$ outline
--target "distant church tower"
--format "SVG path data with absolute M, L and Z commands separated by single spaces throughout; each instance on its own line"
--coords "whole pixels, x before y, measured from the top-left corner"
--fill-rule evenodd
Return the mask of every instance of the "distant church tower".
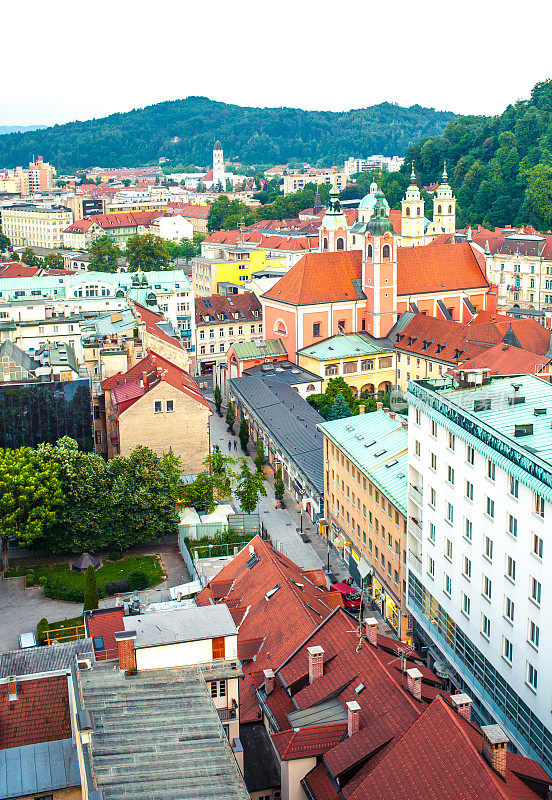
M 339 191 L 333 187 L 330 191 L 330 200 L 328 208 L 322 220 L 319 232 L 319 248 L 321 252 L 334 252 L 347 249 L 347 243 L 348 227 L 346 218 L 342 210 L 339 200 Z
M 213 154 L 213 185 L 216 186 L 220 183 L 223 189 L 225 189 L 225 182 L 226 182 L 224 166 L 224 159 L 222 146 L 219 140 L 217 139 L 214 145 Z
M 456 200 L 453 195 L 451 187 L 448 182 L 448 178 L 445 163 L 441 182 L 434 196 L 433 223 L 433 227 L 436 233 L 443 233 L 454 234 L 456 227 L 455 212 Z
M 424 215 L 425 204 L 416 181 L 416 177 L 413 163 L 410 179 L 410 183 L 407 189 L 405 197 L 402 201 L 401 235 L 403 247 L 419 246 L 425 244 Z
M 395 323 L 397 318 L 397 238 L 394 233 L 392 224 L 389 220 L 386 201 L 382 192 L 378 189 L 372 216 L 366 227 L 364 242 L 362 266 L 362 288 L 366 296 L 366 306 L 363 330 L 378 338 L 386 335 Z

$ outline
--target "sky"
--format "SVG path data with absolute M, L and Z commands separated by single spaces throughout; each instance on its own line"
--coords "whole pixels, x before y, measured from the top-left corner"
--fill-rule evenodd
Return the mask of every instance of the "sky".
M 417 104 L 464 114 L 498 114 L 511 102 L 528 97 L 535 83 L 552 77 L 552 54 L 539 32 L 551 28 L 552 4 L 547 0 L 527 0 L 522 4 L 508 0 L 464 0 L 462 4 L 435 0 L 277 0 L 271 3 L 248 0 L 155 0 L 96 0 L 92 3 L 60 0 L 11 0 L 2 7 L 2 79 L 0 83 L 0 125 L 52 124 L 98 117 L 167 100 L 199 95 L 230 103 L 254 106 L 291 106 L 309 109 L 346 110 L 388 101 L 407 106 Z

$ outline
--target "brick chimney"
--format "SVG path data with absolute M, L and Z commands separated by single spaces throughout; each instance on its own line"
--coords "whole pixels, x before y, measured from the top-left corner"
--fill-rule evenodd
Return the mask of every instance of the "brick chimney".
M 8 691 L 8 698 L 9 702 L 17 700 L 17 680 L 16 676 L 9 676 L 8 679 L 8 685 L 7 683 Z
M 148 388 L 148 376 L 147 371 L 143 371 L 142 374 L 142 378 L 144 390 Z
M 348 737 L 352 736 L 359 731 L 360 717 L 359 719 L 360 706 L 357 701 L 350 701 L 346 703 L 347 708 L 348 730 Z
M 134 647 L 134 641 L 136 637 L 136 631 L 122 631 L 120 632 L 115 632 L 114 636 L 118 646 L 119 667 L 123 670 L 131 670 L 136 668 L 136 663 Z
M 264 679 L 264 686 L 265 692 L 267 696 L 271 694 L 274 688 L 274 673 L 272 669 L 263 669 Z
M 415 667 L 406 670 L 407 680 L 407 687 L 410 694 L 417 700 L 421 700 L 422 672 Z
M 366 633 L 369 641 L 373 646 L 377 646 L 378 640 L 378 622 L 376 618 L 372 617 L 364 620 L 366 628 Z
M 324 649 L 320 646 L 313 646 L 306 648 L 309 656 L 309 684 L 311 684 L 319 678 L 323 676 L 324 662 Z
M 469 720 L 471 719 L 471 709 L 472 699 L 467 694 L 463 693 L 459 693 L 451 695 L 451 700 L 454 706 L 458 713 L 466 719 Z
M 499 725 L 495 724 L 493 725 L 482 726 L 483 738 L 482 754 L 491 767 L 505 778 L 506 769 L 507 749 L 509 740 Z

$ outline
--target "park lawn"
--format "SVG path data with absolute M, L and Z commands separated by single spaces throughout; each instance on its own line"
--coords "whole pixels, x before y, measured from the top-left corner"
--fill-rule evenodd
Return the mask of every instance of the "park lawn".
M 148 575 L 150 586 L 154 586 L 166 579 L 161 559 L 156 554 L 147 556 L 132 556 L 116 561 L 104 561 L 101 566 L 96 572 L 97 585 L 103 587 L 106 583 L 128 578 L 130 573 L 140 571 Z M 37 584 L 42 583 L 41 578 L 61 580 L 67 587 L 85 589 L 85 573 L 79 573 L 71 570 L 68 563 L 53 564 L 30 558 L 19 560 L 5 573 L 5 577 L 24 577 L 30 569 L 34 570 Z

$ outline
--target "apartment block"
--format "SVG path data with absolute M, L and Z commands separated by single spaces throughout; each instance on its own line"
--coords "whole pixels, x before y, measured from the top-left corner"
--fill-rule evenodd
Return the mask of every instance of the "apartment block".
M 32 246 L 50 248 L 63 248 L 63 232 L 73 221 L 73 215 L 70 209 L 62 205 L 41 206 L 30 203 L 18 203 L 2 207 L 2 231 L 10 240 L 13 247 L 25 247 Z

